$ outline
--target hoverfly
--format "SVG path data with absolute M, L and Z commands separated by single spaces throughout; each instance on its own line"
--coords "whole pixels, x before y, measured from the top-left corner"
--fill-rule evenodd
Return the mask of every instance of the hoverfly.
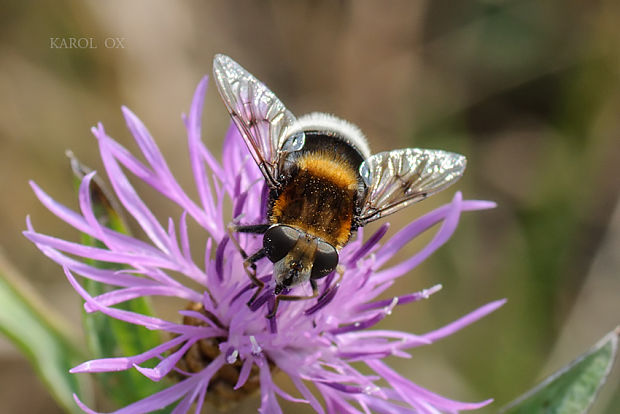
M 255 262 L 265 257 L 274 263 L 275 305 L 267 317 L 272 318 L 275 314 L 280 300 L 310 299 L 318 295 L 317 280 L 331 274 L 338 265 L 340 249 L 345 246 L 356 229 L 423 199 L 451 185 L 461 177 L 466 165 L 465 156 L 445 151 L 411 148 L 395 150 L 372 155 L 364 135 L 355 125 L 328 114 L 314 113 L 296 118 L 266 86 L 228 56 L 215 55 L 213 68 L 216 85 L 231 116 L 267 183 L 269 190 L 268 223 L 232 226 L 235 232 L 263 234 L 263 248 L 249 256 L 244 253 L 246 271 L 257 288 L 248 305 L 252 303 L 265 286 L 264 282 L 257 278 Z M 313 296 L 294 296 L 286 294 L 289 289 L 308 281 L 313 289 Z

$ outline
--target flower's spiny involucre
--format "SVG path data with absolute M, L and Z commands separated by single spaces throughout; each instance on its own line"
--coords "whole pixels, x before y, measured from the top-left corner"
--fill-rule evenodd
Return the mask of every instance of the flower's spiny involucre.
M 340 252 L 340 263 L 344 271 L 341 281 L 332 275 L 319 282 L 320 297 L 313 301 L 283 302 L 271 324 L 265 317 L 274 300 L 272 283 L 250 306 L 246 305 L 254 290 L 243 267 L 243 257 L 229 237 L 223 204 L 226 197 L 232 200 L 232 218 L 237 223 L 265 223 L 267 189 L 237 130 L 232 126 L 225 137 L 221 164 L 201 143 L 201 116 L 207 81 L 205 77 L 198 86 L 188 116 L 184 118 L 187 133 L 191 166 L 200 202 L 192 201 L 176 180 L 147 129 L 131 111 L 123 107 L 124 117 L 147 163 L 140 161 L 108 135 L 101 124 L 93 128 L 109 181 L 124 208 L 146 234 L 148 243 L 102 226 L 95 215 L 90 188 L 94 173 L 85 174 L 79 192 L 79 213 L 56 202 L 35 184 L 31 184 L 38 198 L 50 211 L 75 228 L 101 241 L 106 247 L 87 246 L 37 233 L 28 219 L 27 237 L 46 255 L 61 265 L 72 287 L 85 299 L 85 310 L 168 333 L 166 342 L 139 355 L 92 360 L 75 367 L 71 372 L 105 372 L 136 369 L 155 382 L 169 375 L 179 380 L 175 385 L 121 409 L 119 413 L 144 413 L 176 403 L 175 412 L 186 413 L 193 405 L 198 413 L 206 399 L 220 405 L 260 388 L 262 413 L 282 413 L 277 397 L 309 404 L 319 413 L 410 413 L 456 412 L 478 408 L 490 402 L 466 403 L 450 400 L 433 393 L 404 378 L 382 361 L 387 356 L 409 357 L 408 350 L 445 337 L 500 307 L 504 301 L 492 302 L 442 328 L 422 335 L 371 328 L 400 305 L 425 298 L 439 290 L 440 286 L 384 300 L 376 299 L 400 277 L 408 273 L 450 238 L 463 211 L 492 208 L 493 202 L 462 200 L 460 192 L 447 204 L 419 218 L 380 245 L 388 227 L 386 223 L 364 241 L 362 231 Z M 116 308 L 121 303 L 141 296 L 169 296 L 188 300 L 188 308 L 180 311 L 182 322 L 173 322 Z M 136 192 L 125 174 L 127 170 L 182 208 L 182 214 L 162 225 Z M 439 227 L 432 241 L 412 257 L 386 268 L 387 261 L 412 239 L 438 223 Z M 187 221 L 193 220 L 208 233 L 203 264 L 191 258 Z M 79 276 L 116 287 L 109 292 L 93 298 L 80 284 Z M 297 398 L 284 392 L 272 380 L 277 369 L 287 374 L 301 395 Z M 237 234 L 240 245 L 250 253 L 261 247 L 261 236 Z M 268 260 L 257 262 L 257 277 L 269 283 L 273 266 Z M 101 269 L 88 264 L 92 260 L 115 263 L 124 270 Z M 152 369 L 140 365 L 155 357 L 161 361 Z M 306 383 L 312 383 L 321 396 L 313 395 Z M 365 365 L 374 375 L 362 374 L 358 368 Z M 76 398 L 77 403 L 87 412 L 94 412 Z

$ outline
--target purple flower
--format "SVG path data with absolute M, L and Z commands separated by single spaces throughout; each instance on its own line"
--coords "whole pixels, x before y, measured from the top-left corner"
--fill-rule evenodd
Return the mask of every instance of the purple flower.
M 231 125 L 224 142 L 221 164 L 201 143 L 201 116 L 207 83 L 206 77 L 198 84 L 186 123 L 191 166 L 200 202 L 193 201 L 178 184 L 146 127 L 129 109 L 123 107 L 123 115 L 146 160 L 145 164 L 108 136 L 101 124 L 93 128 L 109 180 L 118 199 L 148 237 L 146 242 L 102 226 L 95 215 L 89 187 L 95 173 L 84 176 L 79 192 L 79 213 L 57 203 L 33 182 L 32 187 L 42 203 L 70 226 L 101 241 L 106 248 L 82 245 L 36 232 L 29 220 L 26 235 L 42 252 L 62 266 L 72 287 L 84 298 L 87 312 L 101 312 L 113 318 L 168 333 L 166 342 L 142 354 L 88 361 L 72 369 L 73 373 L 117 371 L 135 369 L 154 381 L 173 375 L 177 380 L 175 385 L 123 408 L 118 413 L 144 413 L 176 403 L 175 413 L 187 412 L 194 402 L 198 413 L 206 399 L 218 405 L 261 389 L 261 413 L 282 413 L 277 397 L 309 404 L 319 413 L 377 412 L 382 413 L 434 413 L 476 409 L 491 402 L 467 403 L 450 400 L 420 387 L 390 368 L 383 360 L 387 356 L 409 357 L 408 350 L 444 338 L 500 307 L 505 301 L 494 301 L 437 330 L 419 335 L 393 330 L 369 329 L 390 314 L 399 305 L 424 299 L 441 289 L 440 284 L 418 292 L 383 300 L 377 299 L 396 279 L 410 272 L 450 238 L 463 211 L 493 208 L 492 202 L 463 200 L 458 192 L 451 202 L 415 220 L 381 245 L 388 227 L 387 223 L 364 241 L 363 230 L 339 253 L 344 272 L 342 279 L 330 275 L 319 282 L 319 299 L 282 303 L 274 320 L 264 318 L 274 303 L 273 284 L 269 284 L 273 266 L 267 259 L 257 262 L 257 276 L 270 286 L 249 307 L 246 303 L 255 291 L 243 268 L 243 258 L 228 234 L 224 199 L 231 199 L 233 222 L 262 223 L 266 216 L 266 185 L 236 128 Z M 170 296 L 185 299 L 191 305 L 179 312 L 181 321 L 175 322 L 118 309 L 114 305 L 142 296 Z M 129 171 L 180 207 L 180 215 L 162 225 L 134 189 L 124 171 Z M 432 241 L 410 258 L 389 267 L 385 265 L 400 248 L 437 223 L 439 227 Z M 190 252 L 188 227 L 197 225 L 208 234 L 203 260 L 197 262 Z M 116 287 L 105 294 L 92 298 L 79 282 L 82 277 Z M 277 369 L 288 375 L 301 396 L 291 396 L 277 386 L 272 378 Z M 260 235 L 235 234 L 245 251 L 254 252 L 261 246 Z M 86 263 L 90 260 L 117 263 L 123 270 L 101 269 Z M 161 361 L 152 369 L 140 365 L 155 357 Z M 306 383 L 312 383 L 323 401 L 309 389 Z M 93 412 L 76 397 L 76 401 L 85 412 Z M 369 368 L 373 375 L 363 374 L 359 369 Z

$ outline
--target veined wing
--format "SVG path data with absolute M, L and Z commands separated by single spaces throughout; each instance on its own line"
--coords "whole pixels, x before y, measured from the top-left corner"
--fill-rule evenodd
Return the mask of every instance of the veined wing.
M 287 139 L 294 127 L 296 120 L 294 116 L 273 93 L 261 82 L 228 56 L 222 55 L 215 55 L 213 66 L 215 81 L 221 96 L 233 120 L 237 126 L 253 158 L 261 170 L 271 188 L 277 187 L 279 172 L 285 154 L 302 148 L 304 143 L 304 136 L 301 131 Z
M 432 150 L 409 148 L 375 154 L 364 161 L 360 167 L 360 173 L 368 185 L 367 197 L 360 216 L 360 224 L 362 225 L 393 213 L 409 205 L 422 200 L 456 182 L 463 174 L 466 164 L 466 158 L 459 154 L 438 150 Z

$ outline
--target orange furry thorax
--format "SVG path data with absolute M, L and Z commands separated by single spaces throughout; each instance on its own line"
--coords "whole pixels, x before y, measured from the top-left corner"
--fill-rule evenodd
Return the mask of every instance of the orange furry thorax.
M 356 171 L 352 170 L 340 156 L 336 153 L 324 151 L 308 152 L 300 157 L 296 163 L 299 168 L 306 171 L 313 176 L 327 180 L 342 188 L 353 189 L 357 186 L 357 180 Z
M 337 248 L 344 246 L 350 238 L 354 209 L 354 204 L 358 183 L 358 177 L 355 170 L 336 153 L 318 150 L 306 153 L 300 156 L 295 162 L 297 170 L 290 178 L 279 195 L 272 202 L 270 213 L 270 222 L 292 225 L 314 236 L 319 237 Z

